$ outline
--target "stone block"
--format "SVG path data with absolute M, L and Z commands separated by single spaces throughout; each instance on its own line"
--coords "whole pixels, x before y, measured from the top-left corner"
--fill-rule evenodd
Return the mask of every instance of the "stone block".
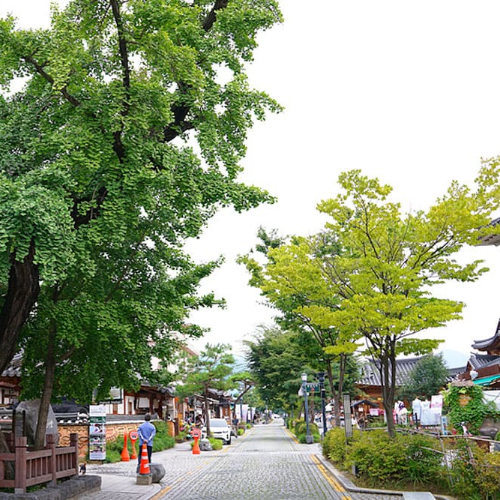
M 212 451 L 212 447 L 209 440 L 205 438 L 204 439 L 200 439 L 199 444 L 200 450 L 203 451 Z
M 435 497 L 429 492 L 404 492 L 403 495 L 403 499 L 406 500 L 435 500 Z
M 164 466 L 161 464 L 151 463 L 150 465 L 150 469 L 152 476 L 152 482 L 155 483 L 159 483 L 166 473 Z
M 136 477 L 136 484 L 139 485 L 143 485 L 147 486 L 151 485 L 153 481 L 152 482 L 153 477 L 152 474 L 138 474 Z

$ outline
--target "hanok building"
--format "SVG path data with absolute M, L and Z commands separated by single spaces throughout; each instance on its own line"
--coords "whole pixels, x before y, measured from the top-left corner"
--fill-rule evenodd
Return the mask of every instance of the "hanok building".
M 0 376 L 0 406 L 9 406 L 18 402 L 21 386 L 20 387 L 21 379 L 21 370 L 22 354 L 16 354 L 7 367 Z
M 382 408 L 382 383 L 380 373 L 380 362 L 377 360 L 367 362 L 363 368 L 363 376 L 356 384 L 357 388 L 361 390 L 367 395 L 369 400 L 377 403 L 380 408 Z M 396 359 L 396 387 L 402 387 L 408 382 L 410 374 L 417 364 L 423 357 L 414 357 L 410 358 Z M 465 367 L 453 368 L 448 370 L 448 382 L 456 378 L 465 371 Z
M 460 379 L 465 380 L 473 380 L 474 384 L 493 389 L 500 389 L 500 319 L 495 332 L 493 336 L 484 340 L 475 340 L 471 347 L 485 354 L 472 354 L 467 365 L 465 373 L 460 375 Z M 500 217 L 490 222 L 489 227 L 495 228 L 492 234 L 481 237 L 480 242 L 478 246 L 500 246 Z
M 376 360 L 367 362 L 363 368 L 363 376 L 356 385 L 361 390 L 367 395 L 370 400 L 378 403 L 381 409 L 382 407 L 382 382 L 380 374 L 380 362 Z M 396 359 L 396 386 L 401 387 L 408 381 L 409 375 L 415 366 L 423 357 L 413 357 L 415 358 L 400 359 Z
M 494 335 L 487 339 L 474 341 L 471 347 L 483 353 L 471 354 L 466 370 L 459 378 L 463 380 L 472 380 L 474 384 L 493 389 L 500 389 L 500 321 L 499 321 Z

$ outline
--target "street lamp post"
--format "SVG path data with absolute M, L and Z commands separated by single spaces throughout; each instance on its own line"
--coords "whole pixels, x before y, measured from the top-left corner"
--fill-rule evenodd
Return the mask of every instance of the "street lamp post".
M 306 373 L 302 373 L 301 377 L 302 381 L 302 386 L 304 395 L 305 409 L 306 434 L 306 444 L 312 444 L 313 442 L 313 438 L 310 433 L 309 423 L 308 410 L 308 406 L 307 383 L 307 375 Z
M 316 374 L 320 384 L 321 405 L 322 411 L 322 416 L 323 434 L 323 438 L 325 437 L 327 430 L 326 416 L 325 401 L 325 388 L 324 384 L 325 380 L 325 372 L 321 372 Z

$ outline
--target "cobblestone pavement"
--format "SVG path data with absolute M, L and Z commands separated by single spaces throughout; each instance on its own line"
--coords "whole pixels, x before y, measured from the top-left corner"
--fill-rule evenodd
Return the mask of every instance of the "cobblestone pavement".
M 352 492 L 345 490 L 320 459 L 321 453 L 319 445 L 304 445 L 296 443 L 282 425 L 257 425 L 242 437 L 234 439 L 232 446 L 224 446 L 222 450 L 193 455 L 188 444 L 177 445 L 175 449 L 153 455 L 153 462 L 162 463 L 167 473 L 161 482 L 161 492 L 148 496 L 156 500 L 324 500 L 401 500 L 402 496 L 396 495 Z M 88 467 L 88 473 L 99 473 L 105 481 L 107 473 L 113 475 L 119 490 L 120 476 L 123 481 L 123 491 L 105 491 L 85 496 L 85 500 L 145 500 L 137 491 L 132 492 L 124 485 L 135 477 L 136 462 L 121 463 Z

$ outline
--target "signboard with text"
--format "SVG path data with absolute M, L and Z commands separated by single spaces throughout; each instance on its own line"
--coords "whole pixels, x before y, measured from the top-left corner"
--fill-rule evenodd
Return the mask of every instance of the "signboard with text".
M 106 409 L 105 405 L 90 405 L 89 410 L 89 456 L 90 460 L 104 460 L 106 457 Z

